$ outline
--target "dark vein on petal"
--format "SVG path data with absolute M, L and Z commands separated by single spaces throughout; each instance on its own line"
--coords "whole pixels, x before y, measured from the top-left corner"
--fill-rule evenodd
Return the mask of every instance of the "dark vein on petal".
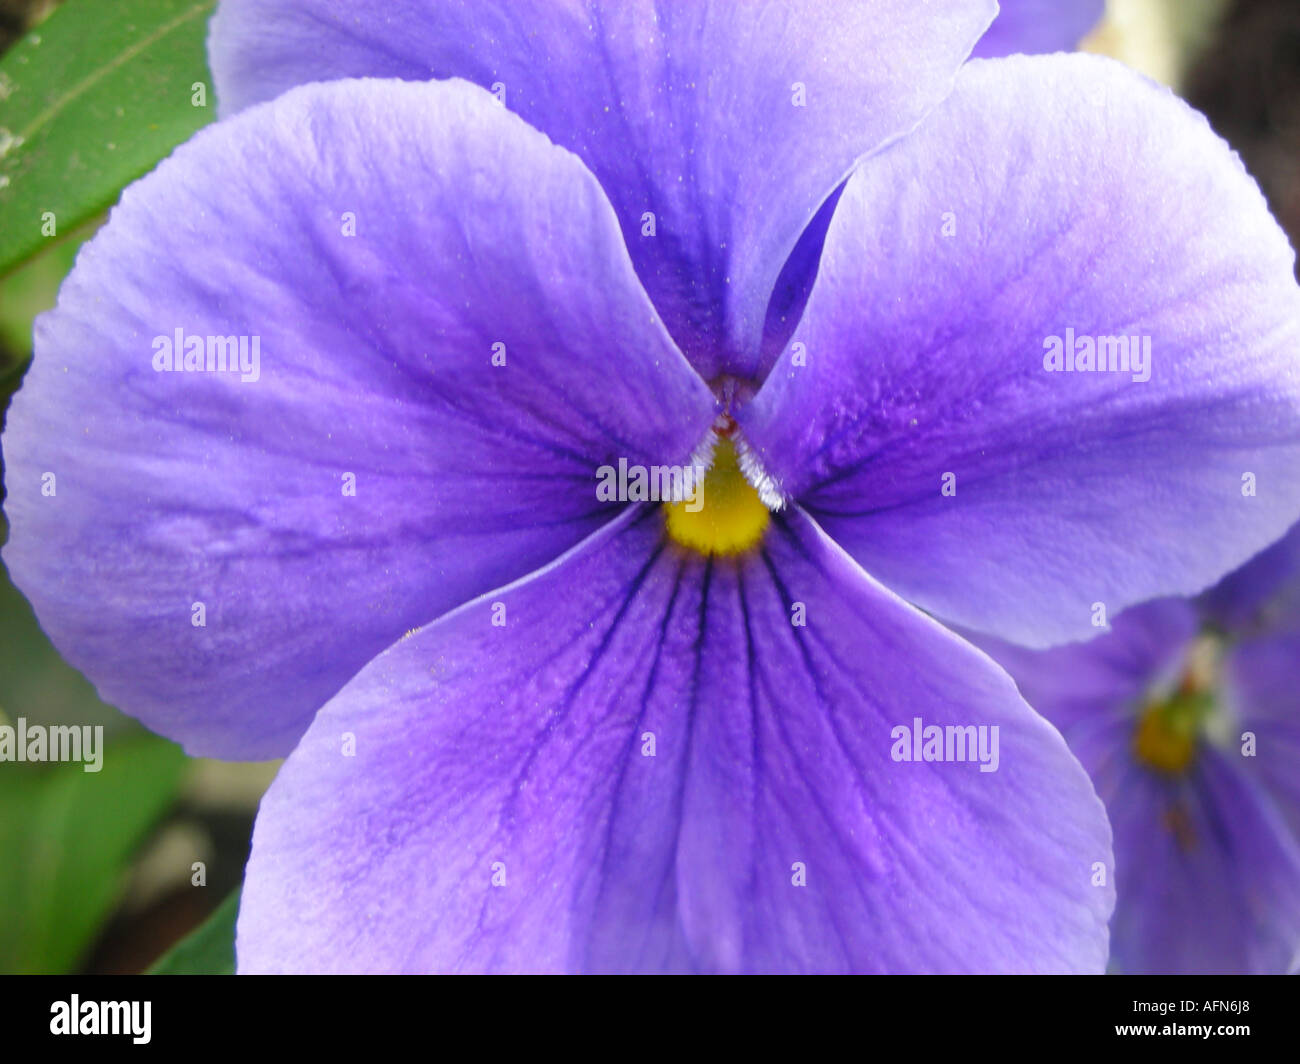
M 623 790 L 629 765 L 647 710 L 647 706 L 657 675 L 668 630 L 681 585 L 685 564 L 679 560 L 672 591 L 659 627 L 659 635 L 645 685 L 642 691 L 638 710 L 621 754 L 618 773 L 613 787 L 611 809 L 602 838 L 600 865 L 597 878 L 600 885 L 593 909 L 598 908 L 608 872 L 613 831 L 623 803 Z M 652 924 L 647 922 L 637 957 L 641 955 L 650 936 Z M 589 969 L 592 943 L 589 937 L 585 953 L 585 968 Z M 670 857 L 667 864 L 670 870 L 674 863 Z
M 571 714 L 576 696 L 596 672 L 630 607 L 651 571 L 665 550 L 666 543 L 660 541 L 650 558 L 639 570 L 586 666 L 560 699 L 560 711 L 555 714 L 534 743 L 527 759 L 511 783 L 509 800 L 503 814 L 507 818 L 512 818 L 519 796 L 520 786 L 548 741 Z

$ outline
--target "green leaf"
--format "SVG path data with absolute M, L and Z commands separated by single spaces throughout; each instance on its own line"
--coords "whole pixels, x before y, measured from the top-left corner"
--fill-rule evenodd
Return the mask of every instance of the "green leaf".
M 205 922 L 161 957 L 149 970 L 147 974 L 164 975 L 233 975 L 235 971 L 234 938 L 240 899 L 240 889 L 233 890 Z
M 86 224 L 64 236 L 46 241 L 34 256 L 0 279 L 0 407 L 5 393 L 6 382 L 11 375 L 21 376 L 32 353 L 34 319 L 55 305 L 60 285 L 71 268 L 82 245 L 93 235 L 103 221 L 103 215 L 96 215 Z
M 131 858 L 175 797 L 187 760 L 177 745 L 138 730 L 104 743 L 100 772 L 86 772 L 82 763 L 37 764 L 5 761 L 0 767 L 0 972 L 57 974 L 73 970 L 112 909 L 123 885 Z
M 2 425 L 9 401 L 20 386 L 26 371 L 30 363 L 30 358 L 10 363 L 0 356 L 0 425 Z
M 216 0 L 68 0 L 0 59 L 0 275 L 30 257 L 52 236 L 69 231 L 115 201 L 121 188 L 146 172 L 212 117 L 211 85 L 205 57 L 206 22 Z M 195 106 L 195 83 L 203 83 L 203 106 Z M 53 214 L 54 233 L 41 231 L 50 221 Z

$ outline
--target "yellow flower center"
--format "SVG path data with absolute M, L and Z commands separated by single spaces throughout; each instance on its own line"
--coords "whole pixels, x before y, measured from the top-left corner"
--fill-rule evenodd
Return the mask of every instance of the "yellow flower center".
M 1138 761 L 1161 774 L 1177 776 L 1185 773 L 1196 751 L 1199 729 L 1198 715 L 1178 697 L 1166 702 L 1150 703 L 1142 713 L 1134 737 L 1134 751 Z
M 1217 710 L 1215 693 L 1221 647 L 1215 637 L 1203 636 L 1193 644 L 1179 686 L 1168 697 L 1152 699 L 1143 707 L 1133 739 L 1134 753 L 1139 762 L 1159 773 L 1172 776 L 1184 775 L 1191 764 L 1206 726 Z
M 690 501 L 679 501 L 665 504 L 667 533 L 671 539 L 682 546 L 706 555 L 737 555 L 756 547 L 770 522 L 770 511 L 741 471 L 735 446 L 729 438 L 720 436 L 714 449 L 713 461 L 705 476 L 702 493 L 693 512 Z

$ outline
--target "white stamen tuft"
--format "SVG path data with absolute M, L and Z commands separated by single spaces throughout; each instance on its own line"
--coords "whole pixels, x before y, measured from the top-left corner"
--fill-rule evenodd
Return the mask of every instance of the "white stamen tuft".
M 754 488 L 760 499 L 772 512 L 779 512 L 786 504 L 787 500 L 778 483 L 763 467 L 757 456 L 738 428 L 732 434 L 732 442 L 737 454 L 738 465 L 746 480 Z

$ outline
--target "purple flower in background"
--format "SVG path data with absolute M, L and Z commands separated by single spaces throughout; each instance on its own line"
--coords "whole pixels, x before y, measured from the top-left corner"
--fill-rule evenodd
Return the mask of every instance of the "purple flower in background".
M 1109 631 L 1088 642 L 1033 653 L 994 643 L 988 649 L 1013 672 L 1028 700 L 1057 725 L 1090 772 L 1109 812 L 1115 832 L 1117 903 L 1112 925 L 1112 961 L 1118 971 L 1136 973 L 1286 973 L 1300 966 L 1300 653 L 1300 527 L 1196 600 L 1166 599 L 1135 607 L 1118 616 Z
M 116 703 L 195 753 L 237 758 L 289 756 L 260 809 L 238 922 L 240 970 L 1099 971 L 1113 897 L 1109 827 L 1084 770 L 993 661 L 922 612 L 1036 644 L 1085 636 L 1098 597 L 1114 606 L 1201 588 L 1275 538 L 1300 514 L 1300 380 L 1293 358 L 1300 325 L 1291 251 L 1239 163 L 1193 111 L 1116 64 L 1083 56 L 962 63 L 992 16 L 991 2 L 747 4 L 336 4 L 245 0 L 218 9 L 210 52 L 227 120 L 200 134 L 125 195 L 37 327 L 36 356 L 4 436 L 12 533 L 4 558 L 58 646 Z M 703 500 L 602 502 L 602 470 L 687 468 L 709 464 Z M 1124 372 L 1087 371 L 1081 349 L 1116 332 L 1138 338 Z M 256 372 L 217 369 L 229 352 L 260 353 Z M 1241 470 L 1258 476 L 1257 497 L 1241 498 Z
M 996 19 L 974 48 L 973 57 L 995 58 L 1018 53 L 1031 54 L 1073 50 L 1100 21 L 1105 13 L 1105 0 L 999 0 L 999 11 Z

